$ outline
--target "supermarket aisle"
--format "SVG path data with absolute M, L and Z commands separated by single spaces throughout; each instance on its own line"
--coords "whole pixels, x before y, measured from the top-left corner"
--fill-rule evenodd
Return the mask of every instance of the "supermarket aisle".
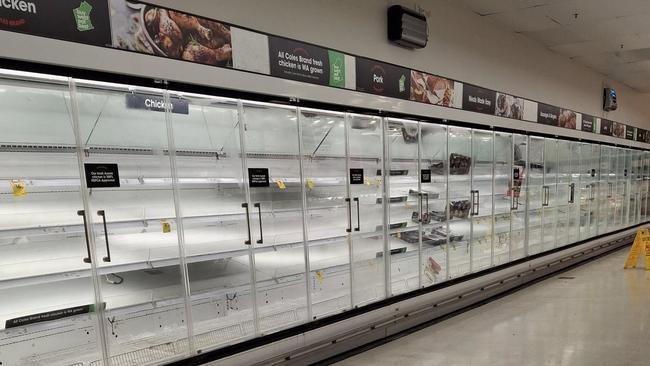
M 389 343 L 345 360 L 336 365 L 345 366 L 388 365 L 392 366 L 437 365 L 453 366 L 534 365 L 561 365 L 582 366 L 649 365 L 650 359 L 647 350 L 650 321 L 650 271 L 646 272 L 642 269 L 622 270 L 628 250 L 621 250 L 583 266 L 555 276 L 518 292 Z

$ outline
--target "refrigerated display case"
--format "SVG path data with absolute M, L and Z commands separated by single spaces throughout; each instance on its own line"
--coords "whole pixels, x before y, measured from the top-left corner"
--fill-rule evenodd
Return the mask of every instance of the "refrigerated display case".
M 645 221 L 647 216 L 650 157 L 649 152 L 492 129 L 462 127 L 460 123 L 420 118 L 407 119 L 352 113 L 51 76 L 2 73 L 0 156 L 0 361 L 1 365 L 107 365 L 160 364 L 231 345 L 478 272 Z

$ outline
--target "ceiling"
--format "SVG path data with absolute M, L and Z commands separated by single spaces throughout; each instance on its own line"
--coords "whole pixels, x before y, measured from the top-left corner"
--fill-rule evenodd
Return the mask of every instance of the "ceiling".
M 632 88 L 645 93 L 650 92 L 650 0 L 453 0 L 455 4 L 460 4 L 496 23 L 501 27 L 524 35 L 540 42 L 552 51 L 564 55 Z

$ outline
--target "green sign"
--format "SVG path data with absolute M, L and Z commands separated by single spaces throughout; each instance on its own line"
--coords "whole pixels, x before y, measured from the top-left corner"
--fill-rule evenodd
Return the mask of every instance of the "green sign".
M 87 1 L 83 1 L 78 8 L 74 9 L 73 8 L 73 12 L 75 19 L 78 31 L 82 32 L 89 31 L 94 29 L 90 15 L 93 8 Z
M 329 85 L 331 86 L 343 88 L 345 87 L 345 55 L 342 53 L 330 50 L 328 50 L 329 60 L 330 66 Z

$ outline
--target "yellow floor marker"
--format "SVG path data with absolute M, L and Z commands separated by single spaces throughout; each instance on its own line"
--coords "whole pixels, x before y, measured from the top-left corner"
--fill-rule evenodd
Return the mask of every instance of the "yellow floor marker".
M 632 268 L 636 268 L 637 263 L 641 254 L 643 254 L 645 270 L 650 270 L 650 230 L 646 229 L 640 229 L 637 233 L 632 247 L 626 260 L 624 268 L 627 269 Z

